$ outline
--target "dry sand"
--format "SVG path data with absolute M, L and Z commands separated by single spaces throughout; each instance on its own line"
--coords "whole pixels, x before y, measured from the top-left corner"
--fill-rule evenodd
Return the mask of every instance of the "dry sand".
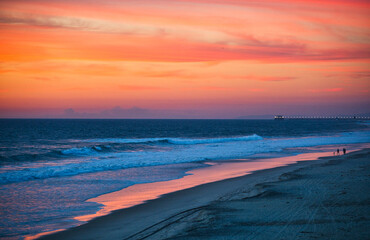
M 195 239 L 369 239 L 370 233 L 370 148 L 342 156 L 327 157 L 317 161 L 306 161 L 279 168 L 258 171 L 253 174 L 202 185 L 192 188 L 179 191 L 131 208 L 116 211 L 109 215 L 93 219 L 88 223 L 72 229 L 43 237 L 42 239 Z

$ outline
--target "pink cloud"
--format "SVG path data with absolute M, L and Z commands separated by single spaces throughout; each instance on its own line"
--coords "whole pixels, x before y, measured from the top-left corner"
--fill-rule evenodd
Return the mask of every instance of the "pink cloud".
M 211 86 L 202 86 L 204 87 L 200 87 L 198 88 L 202 90 L 213 91 L 221 91 L 233 89 L 229 87 L 225 87 Z
M 311 89 L 307 90 L 307 91 L 315 93 L 320 92 L 338 92 L 343 91 L 343 88 L 329 88 L 327 89 Z
M 21 24 L 36 35 L 41 34 L 35 27 L 46 26 L 62 33 L 65 37 L 60 40 L 56 39 L 49 39 L 55 45 L 61 45 L 64 49 L 67 45 L 74 58 L 77 54 L 79 58 L 93 60 L 128 60 L 151 61 L 171 61 L 175 62 L 198 61 L 249 60 L 254 60 L 262 62 L 290 62 L 347 60 L 356 59 L 370 59 L 370 53 L 367 43 L 358 43 L 344 39 L 336 39 L 338 41 L 316 42 L 311 39 L 317 36 L 305 36 L 296 39 L 291 37 L 287 38 L 272 35 L 267 37 L 267 33 L 258 36 L 241 34 L 233 28 L 214 31 L 212 27 L 206 26 L 202 29 L 207 32 L 204 38 L 197 38 L 199 32 L 190 32 L 185 35 L 176 30 L 177 25 L 166 24 L 167 30 L 163 33 L 163 25 L 148 24 L 144 27 L 138 24 L 133 27 L 128 24 L 120 24 L 115 20 L 82 18 L 82 17 L 38 15 L 22 14 L 18 16 L 3 13 L 0 17 L 0 21 L 6 26 L 12 28 Z M 45 51 L 45 55 L 40 56 L 39 52 L 34 53 L 39 57 L 47 59 L 58 57 L 59 52 L 55 56 L 49 51 Z M 360 27 L 354 38 L 362 39 L 362 32 Z M 78 41 L 82 38 L 96 39 L 87 44 L 83 41 Z M 188 29 L 193 29 L 192 25 L 187 22 L 182 23 Z M 326 31 L 318 33 L 320 37 L 327 38 Z M 328 23 L 324 22 L 322 25 L 325 30 Z M 303 32 L 312 30 L 301 27 Z M 293 34 L 289 31 L 284 33 L 288 35 Z M 174 16 L 170 16 L 167 20 L 171 20 Z M 168 74 L 177 74 L 176 71 Z M 242 3 L 249 1 L 236 1 Z M 287 31 L 282 27 L 281 31 Z M 126 27 L 117 28 L 122 25 Z M 140 13 L 140 8 L 136 10 Z M 163 76 L 159 73 L 158 77 Z
M 266 89 L 254 88 L 252 89 L 248 89 L 249 91 L 254 92 L 264 92 L 265 90 Z
M 73 87 L 71 88 L 65 88 L 64 91 L 88 91 L 92 89 L 93 88 L 81 87 Z
M 32 79 L 44 82 L 50 82 L 56 80 L 57 80 L 59 79 L 55 77 L 49 78 L 51 77 L 33 77 Z
M 323 76 L 328 77 L 333 77 L 337 78 L 340 77 L 344 77 L 349 78 L 354 80 L 359 79 L 366 79 L 370 78 L 370 72 L 368 71 L 357 71 L 359 72 L 354 72 L 350 73 L 348 72 L 332 74 L 326 74 Z
M 244 76 L 243 79 L 253 80 L 262 81 L 278 82 L 279 81 L 288 81 L 296 79 L 296 77 L 283 77 L 267 76 L 256 76 L 250 75 L 248 76 Z
M 150 78 L 170 78 L 168 77 L 177 78 L 192 78 L 196 76 L 186 73 L 185 74 L 182 70 L 164 71 L 157 71 L 148 70 L 144 71 L 135 73 L 138 75 Z
M 119 85 L 119 87 L 121 90 L 128 91 L 133 91 L 150 90 L 161 90 L 166 89 L 162 87 L 148 86 L 131 85 Z

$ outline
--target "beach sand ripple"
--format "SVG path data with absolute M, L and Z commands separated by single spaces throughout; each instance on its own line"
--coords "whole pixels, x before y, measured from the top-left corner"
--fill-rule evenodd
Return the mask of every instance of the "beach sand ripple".
M 47 239 L 144 239 L 148 240 L 165 239 L 187 240 L 208 239 L 222 240 L 227 239 L 293 239 L 340 239 L 369 239 L 370 233 L 370 148 L 340 156 L 326 157 L 316 161 L 304 161 L 287 166 L 259 171 L 249 175 L 202 185 L 169 194 L 162 197 L 134 207 L 117 211 L 109 215 L 97 218 L 84 225 L 66 231 L 43 237 Z
M 149 231 L 131 239 L 139 239 L 145 235 L 145 239 L 290 239 L 367 239 L 370 234 L 370 196 L 369 192 L 370 180 L 370 166 L 369 149 L 351 155 L 341 156 L 323 163 L 306 166 L 293 171 L 281 174 L 278 181 L 256 184 L 253 189 L 245 189 L 241 188 L 203 207 L 194 209 L 176 219 L 168 219 L 165 225 L 155 231 Z

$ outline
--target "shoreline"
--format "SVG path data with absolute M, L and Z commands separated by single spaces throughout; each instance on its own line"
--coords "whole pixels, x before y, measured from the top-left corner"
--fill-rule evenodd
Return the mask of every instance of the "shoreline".
M 318 163 L 333 160 L 342 156 L 331 156 L 312 161 L 313 159 L 296 163 L 290 163 L 289 165 L 254 171 L 253 174 L 244 175 L 208 183 L 162 195 L 160 197 L 135 206 L 114 211 L 110 214 L 92 219 L 88 223 L 69 229 L 49 235 L 42 236 L 51 232 L 38 235 L 39 239 L 90 239 L 104 237 L 107 232 L 110 232 L 110 238 L 114 239 L 119 238 L 119 239 L 126 238 L 143 230 L 148 228 L 153 229 L 176 216 L 181 217 L 186 213 L 194 212 L 197 209 L 217 200 L 218 200 L 239 192 L 242 187 L 250 195 L 260 194 L 259 190 L 254 189 L 256 185 L 267 182 L 278 181 L 283 174 Z M 353 153 L 349 154 L 344 156 L 349 156 Z
M 93 214 L 80 216 L 73 218 L 79 221 L 86 222 L 98 217 L 107 215 L 114 211 L 127 208 L 146 203 L 146 202 L 160 198 L 165 195 L 206 184 L 252 174 L 257 171 L 285 166 L 291 164 L 301 161 L 311 160 L 316 161 L 319 157 L 331 155 L 331 152 L 316 152 L 312 153 L 304 153 L 288 156 L 248 159 L 240 159 L 224 160 L 206 161 L 202 163 L 208 166 L 188 170 L 183 177 L 165 181 L 137 184 L 128 187 L 120 190 L 98 196 L 87 200 L 88 202 L 92 202 L 104 205 L 100 210 Z

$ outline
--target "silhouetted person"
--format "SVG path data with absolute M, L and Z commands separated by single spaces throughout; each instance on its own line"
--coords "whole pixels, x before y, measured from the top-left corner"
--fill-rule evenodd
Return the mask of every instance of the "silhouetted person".
M 343 153 L 345 156 L 346 152 L 346 149 L 344 147 L 343 149 Z
M 340 155 L 340 151 L 341 150 L 337 149 L 337 155 Z

